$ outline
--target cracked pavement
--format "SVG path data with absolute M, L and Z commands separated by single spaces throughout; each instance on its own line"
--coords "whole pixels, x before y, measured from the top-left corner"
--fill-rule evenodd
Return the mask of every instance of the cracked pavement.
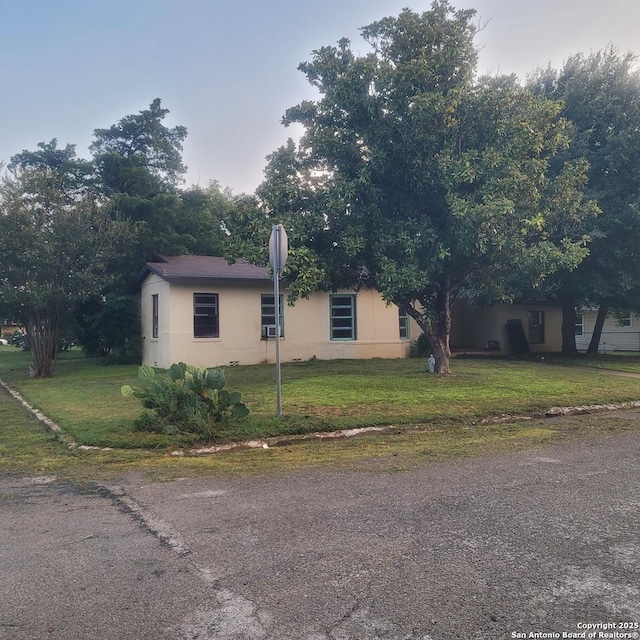
M 326 640 L 499 640 L 516 634 L 577 632 L 581 623 L 640 621 L 640 538 L 637 525 L 640 502 L 640 430 L 576 439 L 527 451 L 426 464 L 421 468 L 402 472 L 317 470 L 261 476 L 192 478 L 152 484 L 135 475 L 119 479 L 118 485 L 80 488 L 47 478 L 0 479 L 0 639 L 35 639 Z

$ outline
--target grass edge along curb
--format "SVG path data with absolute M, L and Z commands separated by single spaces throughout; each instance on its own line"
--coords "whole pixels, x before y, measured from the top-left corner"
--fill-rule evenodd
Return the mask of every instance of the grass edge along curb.
M 272 446 L 280 446 L 301 443 L 308 440 L 320 440 L 343 439 L 372 434 L 382 434 L 388 431 L 399 429 L 403 431 L 418 426 L 414 425 L 397 425 L 375 426 L 329 431 L 323 431 L 305 434 L 273 436 L 260 440 L 241 441 L 202 447 L 191 447 L 186 450 L 173 450 L 170 456 L 203 456 L 226 452 L 259 449 L 268 449 Z M 528 416 L 504 414 L 497 416 L 485 418 L 479 421 L 482 425 L 531 420 L 535 418 L 550 418 L 573 415 L 580 415 L 627 409 L 640 408 L 640 400 L 596 405 L 582 405 L 570 407 L 554 407 Z M 85 451 L 114 451 L 113 447 L 100 447 L 80 445 L 61 429 L 59 425 L 24 399 L 21 394 L 12 388 L 0 377 L 0 386 L 38 420 L 60 441 L 72 449 L 79 449 Z
M 23 396 L 17 391 L 10 387 L 5 381 L 0 378 L 0 386 L 40 422 L 44 425 L 47 430 L 70 449 L 77 449 L 88 450 L 92 449 L 107 450 L 111 448 L 89 447 L 85 445 L 80 445 L 61 429 L 61 427 L 38 409 L 25 400 Z

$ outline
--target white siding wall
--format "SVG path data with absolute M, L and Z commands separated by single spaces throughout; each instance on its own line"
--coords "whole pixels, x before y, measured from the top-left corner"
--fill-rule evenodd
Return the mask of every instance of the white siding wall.
M 615 318 L 607 317 L 604 324 L 600 343 L 599 350 L 603 352 L 610 351 L 640 351 L 640 316 L 632 315 L 631 320 L 631 326 L 620 326 Z M 589 345 L 595 325 L 597 315 L 597 311 L 592 310 L 582 312 L 583 318 L 583 336 L 576 335 L 576 345 L 579 350 L 586 350 Z

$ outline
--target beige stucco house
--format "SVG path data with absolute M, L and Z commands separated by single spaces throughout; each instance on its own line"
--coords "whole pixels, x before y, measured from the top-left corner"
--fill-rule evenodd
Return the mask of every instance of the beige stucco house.
M 181 361 L 198 366 L 220 366 L 232 364 L 254 364 L 275 361 L 276 315 L 272 281 L 268 270 L 242 261 L 229 265 L 224 258 L 204 256 L 164 257 L 148 263 L 136 279 L 140 290 L 143 345 L 143 363 L 166 369 L 173 363 Z M 285 287 L 280 298 L 282 313 L 280 351 L 282 361 L 346 358 L 396 358 L 408 356 L 411 341 L 420 334 L 417 325 L 394 305 L 387 305 L 376 291 L 365 289 L 313 294 L 309 299 L 299 299 L 294 306 L 287 306 Z

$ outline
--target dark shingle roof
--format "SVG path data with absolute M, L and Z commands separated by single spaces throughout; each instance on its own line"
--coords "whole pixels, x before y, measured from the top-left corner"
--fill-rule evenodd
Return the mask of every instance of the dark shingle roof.
M 138 275 L 135 283 L 139 286 L 149 273 L 155 273 L 166 281 L 187 280 L 244 281 L 271 281 L 269 269 L 251 264 L 243 260 L 239 260 L 232 264 L 228 263 L 224 257 L 185 255 L 183 256 L 161 256 L 158 261 L 148 262 Z

